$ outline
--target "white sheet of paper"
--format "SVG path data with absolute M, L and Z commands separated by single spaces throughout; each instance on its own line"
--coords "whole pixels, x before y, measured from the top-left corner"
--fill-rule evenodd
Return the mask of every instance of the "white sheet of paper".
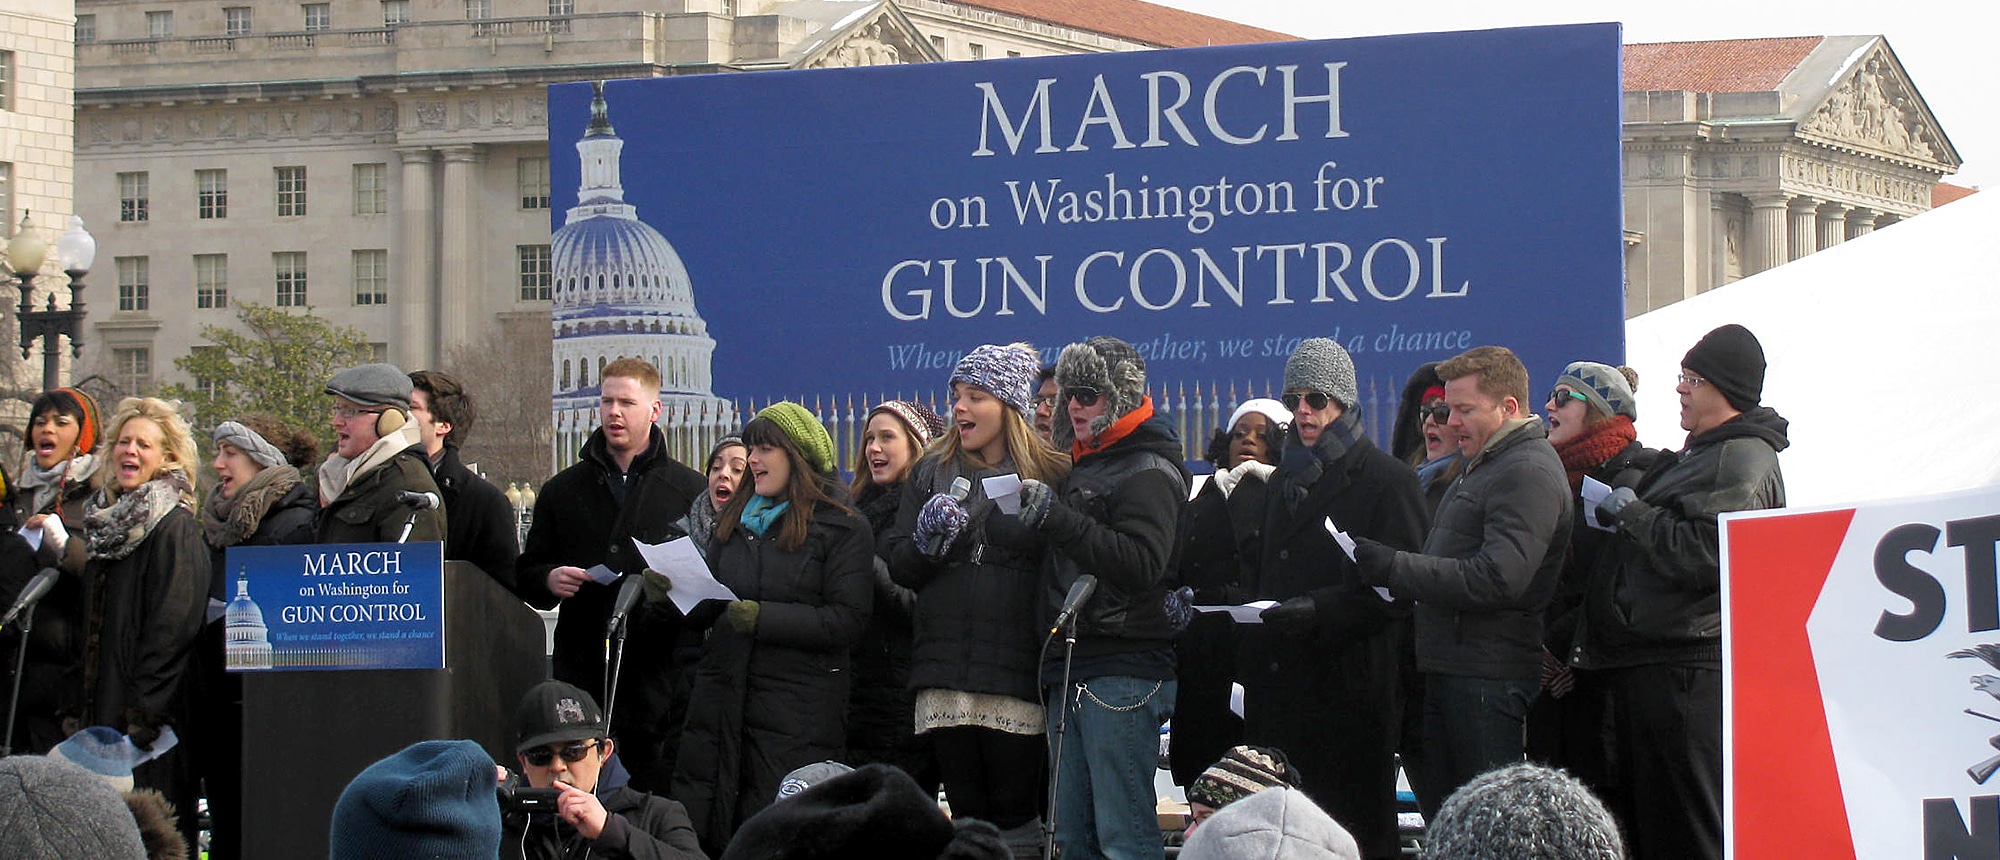
M 1230 692 L 1229 705 L 1230 711 L 1240 719 L 1244 717 L 1245 709 L 1244 704 L 1245 690 L 1241 684 L 1232 682 Z
M 601 585 L 611 586 L 618 581 L 619 574 L 604 565 L 600 564 L 587 569 L 586 573 L 591 580 Z
M 19 530 L 19 535 L 25 539 L 32 551 L 38 551 L 42 541 L 44 532 L 40 526 L 34 527 L 24 527 Z
M 1277 604 L 1276 600 L 1260 600 L 1238 606 L 1222 605 L 1200 605 L 1193 607 L 1200 612 L 1225 612 L 1237 623 L 1256 624 L 1261 623 L 1261 611 Z
M 1611 487 L 1589 476 L 1585 476 L 1582 482 L 1580 493 L 1586 523 L 1591 527 L 1602 531 L 1615 532 L 1615 527 L 1602 524 L 1597 518 L 1597 509 L 1600 503 L 1613 492 Z
M 981 482 L 984 494 L 988 499 L 992 500 L 1003 514 L 1016 515 L 1020 509 L 1020 491 L 1022 482 L 1018 474 L 1006 474 L 983 478 Z
M 1334 539 L 1351 561 L 1357 560 L 1355 556 L 1356 543 L 1347 533 L 1343 531 L 1328 517 L 1324 522 L 1325 528 Z
M 690 538 L 682 537 L 660 544 L 649 544 L 636 540 L 632 541 L 651 570 L 666 577 L 673 584 L 668 594 L 675 606 L 684 614 L 690 613 L 697 603 L 709 599 L 733 601 L 739 599 L 730 589 L 715 580 Z

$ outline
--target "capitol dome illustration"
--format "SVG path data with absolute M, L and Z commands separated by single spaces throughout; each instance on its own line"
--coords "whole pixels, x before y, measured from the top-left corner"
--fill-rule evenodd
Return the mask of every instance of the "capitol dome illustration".
M 697 310 L 690 275 L 670 241 L 638 218 L 636 206 L 625 202 L 619 164 L 624 143 L 611 125 L 602 81 L 593 82 L 591 121 L 576 147 L 582 164 L 578 200 L 552 238 L 552 276 L 554 465 L 558 468 L 571 461 L 597 425 L 600 375 L 604 366 L 622 357 L 640 357 L 660 368 L 663 409 L 659 424 L 666 436 L 669 455 L 688 464 L 702 459 L 710 442 L 735 427 L 735 407 L 713 394 L 711 365 L 715 344 Z
M 225 651 L 227 668 L 234 670 L 248 670 L 269 669 L 273 667 L 273 651 L 261 609 L 248 595 L 246 572 L 239 568 L 236 596 L 227 604 L 225 616 Z

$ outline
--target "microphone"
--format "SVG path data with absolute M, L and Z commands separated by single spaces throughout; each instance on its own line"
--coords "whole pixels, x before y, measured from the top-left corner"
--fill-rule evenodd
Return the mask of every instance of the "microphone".
M 0 628 L 12 624 L 21 613 L 27 610 L 51 589 L 59 575 L 55 568 L 44 568 L 28 581 L 11 607 L 0 621 Z
M 1051 634 L 1059 631 L 1074 620 L 1075 616 L 1093 595 L 1097 585 L 1097 578 L 1092 575 L 1086 574 L 1078 577 L 1069 589 L 1052 629 Z
M 611 637 L 623 625 L 628 614 L 636 604 L 643 591 L 641 580 L 645 573 L 627 574 L 618 591 L 607 627 L 607 638 Z
M 962 503 L 969 497 L 972 487 L 970 480 L 962 475 L 954 478 L 946 494 L 956 502 Z M 934 558 L 944 550 L 945 534 L 935 534 L 929 539 L 923 548 L 925 554 Z
M 438 510 L 442 503 L 438 494 L 433 492 L 424 492 L 402 491 L 397 494 L 396 502 L 421 510 Z

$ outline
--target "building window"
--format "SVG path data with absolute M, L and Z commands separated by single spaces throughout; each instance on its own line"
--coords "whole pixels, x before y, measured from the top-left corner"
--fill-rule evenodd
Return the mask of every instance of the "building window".
M 383 0 L 382 6 L 384 26 L 391 26 L 410 23 L 410 5 L 409 0 Z
M 227 266 L 227 255 L 223 254 L 194 255 L 194 260 L 197 309 L 220 309 L 228 307 Z
M 1023 56 L 1021 51 L 1010 50 L 1005 53 L 1008 58 L 1020 58 Z
M 985 59 L 984 45 L 977 43 L 968 43 L 967 45 L 969 58 L 975 61 Z
M 520 299 L 524 301 L 547 301 L 551 299 L 552 271 L 551 245 L 518 245 L 517 249 L 520 289 Z
M 548 15 L 553 17 L 574 15 L 574 0 L 548 0 Z
M 388 297 L 387 288 L 387 251 L 380 249 L 352 251 L 354 298 L 355 305 L 386 305 Z
M 491 5 L 490 0 L 464 0 L 465 18 L 469 20 L 479 20 L 491 18 Z
M 209 398 L 219 397 L 227 386 L 220 378 L 197 375 L 194 380 L 196 391 Z M 223 359 L 224 355 L 221 347 L 210 345 L 191 347 L 190 354 L 200 363 L 211 363 Z
M 252 7 L 225 7 L 225 34 L 231 36 L 247 35 L 252 32 Z
M 273 256 L 276 292 L 276 305 L 280 307 L 303 307 L 307 305 L 307 254 L 303 252 L 275 252 Z
M 123 394 L 136 395 L 149 391 L 152 384 L 152 365 L 150 347 L 130 347 L 126 348 L 113 348 L 112 353 L 115 381 Z
M 96 42 L 96 23 L 94 14 L 81 14 L 76 17 L 75 34 L 75 41 L 80 44 Z
M 146 311 L 149 307 L 149 258 L 145 256 L 127 256 L 115 258 L 118 281 L 118 311 Z
M 12 194 L 13 164 L 9 162 L 0 162 L 0 233 L 4 233 L 12 229 L 16 222 L 12 214 L 13 199 Z
M 16 79 L 15 52 L 11 51 L 0 50 L 0 110 L 14 111 L 14 83 Z
M 155 39 L 168 38 L 174 36 L 173 17 L 172 11 L 149 11 L 145 13 L 149 37 Z
M 520 158 L 517 163 L 517 182 L 519 187 L 520 205 L 522 209 L 531 210 L 549 209 L 550 204 L 549 161 L 546 157 Z
M 307 212 L 307 170 L 304 166 L 275 167 L 276 181 L 276 214 L 281 217 L 292 216 L 304 216 Z
M 227 169 L 204 169 L 196 171 L 196 180 L 198 191 L 198 219 L 222 219 L 227 217 Z
M 117 174 L 120 198 L 120 222 L 143 222 L 149 220 L 148 172 L 123 172 Z
M 930 37 L 933 48 L 940 57 L 946 57 L 946 44 L 945 37 L 938 35 L 934 35 Z
M 387 342 L 371 342 L 369 345 L 371 361 L 377 363 L 389 363 L 389 348 Z
M 331 28 L 331 20 L 330 3 L 308 3 L 302 5 L 304 29 L 308 31 L 325 30 Z
M 354 205 L 353 214 L 358 216 L 387 214 L 387 172 L 385 163 L 363 163 L 353 165 Z

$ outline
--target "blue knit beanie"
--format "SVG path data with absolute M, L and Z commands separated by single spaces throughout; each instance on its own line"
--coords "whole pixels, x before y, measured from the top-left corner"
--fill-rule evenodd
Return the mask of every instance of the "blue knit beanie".
M 393 857 L 455 858 L 494 858 L 500 851 L 502 823 L 496 792 L 495 764 L 475 741 L 421 741 L 367 767 L 345 787 L 333 811 L 330 838 L 330 860 Z
M 1033 347 L 1024 341 L 1003 345 L 987 344 L 975 348 L 957 363 L 949 380 L 950 384 L 965 382 L 990 392 L 1008 406 L 1025 415 L 1033 416 L 1035 393 L 1039 383 L 1040 359 Z

